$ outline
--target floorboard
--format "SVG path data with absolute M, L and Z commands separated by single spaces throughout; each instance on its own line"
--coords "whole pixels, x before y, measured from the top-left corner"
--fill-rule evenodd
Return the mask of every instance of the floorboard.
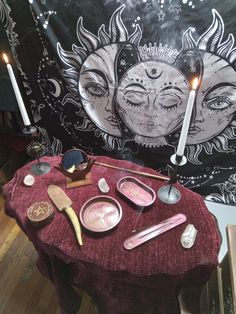
M 0 192 L 0 275 L 0 285 L 1 289 L 0 300 L 0 314 L 60 314 L 60 310 L 56 298 L 54 287 L 48 279 L 41 275 L 36 266 L 37 253 L 32 244 L 18 226 L 15 221 L 6 215 L 3 208 L 4 204 L 4 200 L 2 195 Z M 91 298 L 85 293 L 79 290 L 82 297 L 82 302 L 81 307 L 77 314 L 97 314 L 95 306 L 93 303 Z

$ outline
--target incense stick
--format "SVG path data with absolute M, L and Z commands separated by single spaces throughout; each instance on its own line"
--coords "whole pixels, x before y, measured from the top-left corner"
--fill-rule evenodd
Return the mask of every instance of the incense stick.
M 172 187 L 172 183 L 171 182 L 168 192 L 168 198 L 169 198 Z
M 138 175 L 145 177 L 147 177 L 158 180 L 162 181 L 169 182 L 170 178 L 165 176 L 161 176 L 147 173 L 146 172 L 142 172 L 130 169 L 120 167 L 111 165 L 109 164 L 98 162 L 96 160 L 94 164 L 101 166 L 118 170 L 124 171 Z

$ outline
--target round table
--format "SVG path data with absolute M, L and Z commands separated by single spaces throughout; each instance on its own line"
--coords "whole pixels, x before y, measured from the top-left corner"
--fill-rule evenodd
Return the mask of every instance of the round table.
M 117 190 L 116 185 L 119 179 L 130 174 L 124 171 L 93 165 L 91 175 L 93 184 L 66 190 L 66 180 L 62 173 L 55 168 L 61 161 L 61 156 L 41 158 L 41 161 L 49 162 L 52 168 L 49 173 L 35 177 L 35 184 L 31 187 L 25 186 L 23 182 L 24 177 L 29 174 L 32 166 L 36 161 L 31 162 L 18 170 L 12 180 L 4 186 L 3 192 L 6 200 L 5 205 L 5 213 L 14 218 L 35 246 L 39 256 L 37 265 L 42 274 L 46 275 L 54 283 L 60 306 L 64 313 L 76 313 L 80 303 L 80 298 L 74 291 L 73 286 L 80 287 L 93 297 L 103 314 L 149 314 L 166 313 L 171 314 L 180 313 L 178 295 L 181 289 L 190 286 L 197 286 L 205 284 L 218 262 L 218 255 L 221 241 L 216 221 L 207 208 L 202 197 L 176 183 L 177 187 L 181 193 L 181 199 L 177 204 L 169 205 L 161 202 L 157 197 L 153 205 L 141 213 L 129 202 L 121 196 Z M 27 209 L 35 202 L 46 201 L 52 203 L 47 194 L 47 187 L 51 184 L 60 186 L 74 202 L 72 206 L 78 215 L 83 204 L 90 198 L 101 194 L 97 185 L 98 181 L 101 177 L 105 178 L 110 188 L 108 195 L 114 197 L 121 205 L 123 212 L 122 220 L 114 229 L 104 233 L 92 233 L 83 229 L 83 247 L 79 246 L 76 240 L 73 228 L 66 216 L 54 207 L 55 216 L 52 222 L 43 228 L 37 229 L 31 225 L 27 218 Z M 124 240 L 131 236 L 133 230 L 138 230 L 158 223 L 178 213 L 186 215 L 187 219 L 185 223 L 129 251 L 123 247 Z M 103 156 L 94 157 L 97 161 L 124 168 L 156 174 L 155 170 L 143 167 L 127 161 L 113 159 Z M 181 245 L 180 238 L 188 223 L 193 224 L 198 231 L 195 243 L 191 249 L 184 249 Z M 150 187 L 156 192 L 165 182 L 136 175 L 131 175 Z

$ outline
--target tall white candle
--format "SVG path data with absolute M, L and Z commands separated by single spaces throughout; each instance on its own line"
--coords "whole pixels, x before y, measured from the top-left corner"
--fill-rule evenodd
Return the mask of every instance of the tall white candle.
M 20 92 L 15 76 L 11 65 L 9 64 L 7 55 L 4 52 L 3 56 L 3 60 L 4 59 L 7 65 L 7 68 L 12 85 L 17 101 L 19 108 L 23 121 L 24 125 L 27 126 L 31 125 L 26 109 Z
M 181 156 L 181 158 L 184 154 L 184 151 L 187 138 L 188 131 L 190 123 L 193 107 L 196 94 L 196 89 L 198 85 L 198 78 L 193 79 L 192 88 L 190 92 L 187 105 L 183 123 L 180 136 L 176 154 L 177 156 Z

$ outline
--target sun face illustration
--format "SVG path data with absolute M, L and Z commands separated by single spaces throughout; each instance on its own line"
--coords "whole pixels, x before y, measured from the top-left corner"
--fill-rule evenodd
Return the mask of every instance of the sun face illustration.
M 204 72 L 200 88 L 199 89 L 196 101 L 195 116 L 189 130 L 187 142 L 187 157 L 189 161 L 195 164 L 200 164 L 199 156 L 202 151 L 210 155 L 213 153 L 213 149 L 219 152 L 231 152 L 235 150 L 230 147 L 230 140 L 236 140 L 236 124 L 235 120 L 236 104 L 236 55 L 234 45 L 234 38 L 231 33 L 225 42 L 221 42 L 224 35 L 224 24 L 222 19 L 218 12 L 213 9 L 213 20 L 211 25 L 199 38 L 197 42 L 194 40 L 191 28 L 186 31 L 183 36 L 183 41 L 185 45 L 184 49 L 198 49 L 202 57 L 204 69 Z
M 82 16 L 78 19 L 77 28 L 77 37 L 81 46 L 72 45 L 72 51 L 65 51 L 58 42 L 58 53 L 61 59 L 67 67 L 63 71 L 69 93 L 64 98 L 62 103 L 65 113 L 68 106 L 68 101 L 76 106 L 78 121 L 71 123 L 79 131 L 85 131 L 94 130 L 95 136 L 101 137 L 106 144 L 106 149 L 114 149 L 114 142 L 118 143 L 119 148 L 124 147 L 123 130 L 120 123 L 120 118 L 127 129 L 131 132 L 136 143 L 149 147 L 157 147 L 163 145 L 172 145 L 164 139 L 179 126 L 183 119 L 184 107 L 181 103 L 186 103 L 189 90 L 187 80 L 182 79 L 185 86 L 182 93 L 172 92 L 165 93 L 165 101 L 161 99 L 161 90 L 163 83 L 152 88 L 152 83 L 165 75 L 159 69 L 163 63 L 170 69 L 165 73 L 172 73 L 171 77 L 181 77 L 182 73 L 175 68 L 174 63 L 180 52 L 158 44 L 140 45 L 142 34 L 138 23 L 134 31 L 130 36 L 121 17 L 125 5 L 121 5 L 111 16 L 107 32 L 104 23 L 99 27 L 97 36 L 84 28 Z M 223 44 L 222 39 L 224 31 L 223 21 L 218 13 L 213 9 L 213 23 L 196 43 L 192 35 L 193 29 L 189 28 L 183 35 L 183 50 L 194 49 L 198 50 L 203 60 L 204 74 L 197 100 L 197 104 L 195 112 L 195 119 L 190 127 L 187 143 L 188 157 L 191 162 L 199 163 L 198 157 L 201 151 L 211 154 L 213 148 L 219 151 L 231 151 L 227 140 L 235 138 L 233 121 L 234 109 L 234 74 L 235 70 L 232 65 L 234 57 L 233 48 L 234 39 L 231 34 Z M 133 89 L 123 95 L 125 89 L 135 77 L 135 67 L 145 68 L 144 78 L 147 89 L 139 90 Z M 128 43 L 133 44 L 138 50 L 141 59 L 135 64 L 129 64 L 125 49 L 121 55 L 122 46 Z M 162 120 L 159 110 L 164 103 L 171 124 L 159 125 Z M 176 120 L 171 114 L 177 107 L 183 109 Z M 222 81 L 213 82 L 212 77 L 208 78 L 215 70 L 217 79 Z M 207 116 L 217 127 L 208 128 Z M 149 115 L 144 122 L 138 121 L 139 117 Z M 230 70 L 228 83 L 222 80 Z M 199 122 L 202 115 L 204 117 L 205 125 Z M 220 67 L 213 69 L 213 65 L 217 62 Z M 226 86 L 217 88 L 223 81 Z M 213 86 L 207 86 L 207 82 L 211 82 Z M 204 90 L 209 91 L 204 96 Z M 215 45 L 209 44 L 214 41 Z M 150 85 L 146 84 L 149 79 Z M 221 71 L 222 75 L 217 75 Z M 128 104 L 132 107 L 131 111 Z

